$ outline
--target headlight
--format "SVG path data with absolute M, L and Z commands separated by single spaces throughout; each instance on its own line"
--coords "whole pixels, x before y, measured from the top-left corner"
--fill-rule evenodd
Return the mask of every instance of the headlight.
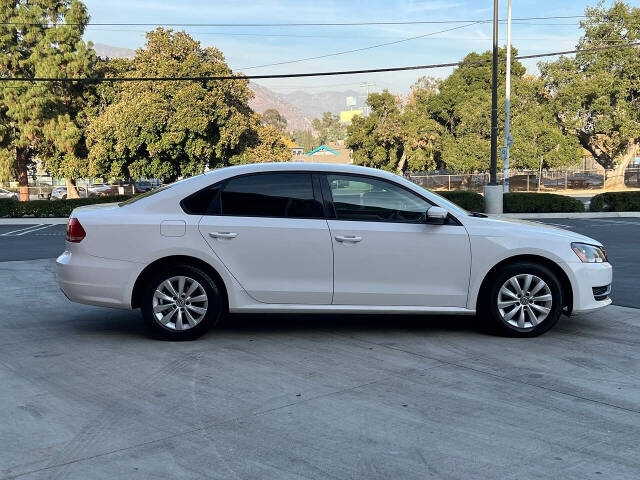
M 604 248 L 597 246 L 581 243 L 570 243 L 573 250 L 583 263 L 599 263 L 608 262 L 607 257 Z

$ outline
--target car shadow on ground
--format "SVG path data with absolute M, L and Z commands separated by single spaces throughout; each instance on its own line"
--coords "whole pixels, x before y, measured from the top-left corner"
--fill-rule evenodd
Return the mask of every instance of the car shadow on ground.
M 215 338 L 215 331 L 244 335 L 251 335 L 263 333 L 287 333 L 311 331 L 374 332 L 413 331 L 425 334 L 436 334 L 449 332 L 466 333 L 482 333 L 478 320 L 473 315 L 388 315 L 374 314 L 370 315 L 356 314 L 232 314 L 225 317 L 219 326 L 206 334 L 203 338 Z M 147 326 L 138 311 L 110 311 L 103 315 L 88 314 L 77 315 L 69 325 L 76 333 L 120 335 L 135 337 L 155 338 L 153 334 Z

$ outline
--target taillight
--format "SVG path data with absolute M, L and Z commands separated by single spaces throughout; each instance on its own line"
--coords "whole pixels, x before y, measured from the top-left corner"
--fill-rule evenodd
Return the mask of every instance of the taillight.
M 70 242 L 77 243 L 81 242 L 85 238 L 86 234 L 84 229 L 77 218 L 69 218 L 67 225 L 66 234 L 66 240 Z

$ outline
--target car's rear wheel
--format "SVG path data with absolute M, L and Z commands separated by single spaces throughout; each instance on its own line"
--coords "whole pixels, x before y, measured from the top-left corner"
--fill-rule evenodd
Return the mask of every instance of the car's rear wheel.
M 143 294 L 141 309 L 143 316 L 154 332 L 167 339 L 178 340 L 196 339 L 220 321 L 222 310 L 222 304 L 220 291 L 214 280 L 207 274 L 201 270 L 190 265 L 174 265 L 163 269 L 152 276 Z
M 557 277 L 550 269 L 543 265 L 527 262 L 519 262 L 503 266 L 490 277 L 480 294 L 478 305 L 480 317 L 493 332 L 504 335 L 518 337 L 532 337 L 540 335 L 550 329 L 558 322 L 563 306 L 562 287 Z

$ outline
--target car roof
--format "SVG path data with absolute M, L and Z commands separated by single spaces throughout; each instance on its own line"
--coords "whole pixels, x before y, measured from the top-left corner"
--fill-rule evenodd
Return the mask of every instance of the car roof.
M 248 173 L 297 171 L 320 172 L 349 173 L 387 178 L 397 177 L 393 174 L 382 170 L 362 166 L 352 165 L 321 163 L 293 162 L 283 162 L 279 163 L 258 163 L 248 164 L 226 167 L 205 172 L 205 176 L 218 176 L 226 178 Z

